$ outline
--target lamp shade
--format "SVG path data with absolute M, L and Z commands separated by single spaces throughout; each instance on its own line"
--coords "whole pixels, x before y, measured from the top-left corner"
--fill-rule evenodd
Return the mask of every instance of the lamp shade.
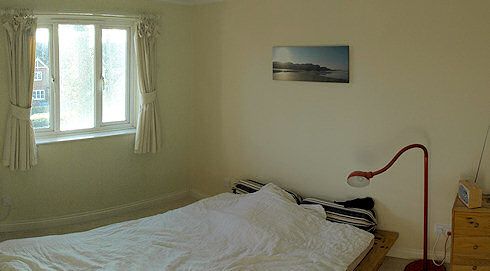
M 355 171 L 348 175 L 347 182 L 348 184 L 353 187 L 364 187 L 370 184 L 370 179 L 373 175 L 371 172 Z
M 348 178 L 347 182 L 350 186 L 355 187 L 364 187 L 369 185 L 370 184 L 370 180 L 368 178 L 361 176 L 354 176 L 349 178 Z

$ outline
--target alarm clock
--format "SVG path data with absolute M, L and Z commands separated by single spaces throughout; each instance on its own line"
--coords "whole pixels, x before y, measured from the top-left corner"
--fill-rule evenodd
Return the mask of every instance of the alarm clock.
M 469 208 L 478 208 L 482 206 L 482 189 L 475 182 L 471 182 L 467 180 L 460 180 L 459 183 L 458 196 L 461 201 Z

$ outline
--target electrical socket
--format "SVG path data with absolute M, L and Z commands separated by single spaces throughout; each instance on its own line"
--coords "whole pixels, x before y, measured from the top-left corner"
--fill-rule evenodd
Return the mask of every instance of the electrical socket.
M 435 227 L 435 233 L 438 234 L 443 234 L 447 235 L 450 231 L 451 233 L 451 227 L 450 225 L 440 224 L 436 224 Z

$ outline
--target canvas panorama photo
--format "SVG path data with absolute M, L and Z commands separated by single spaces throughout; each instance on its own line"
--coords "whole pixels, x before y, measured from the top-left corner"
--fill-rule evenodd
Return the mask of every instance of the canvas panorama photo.
M 301 46 L 293 47 L 277 46 L 273 48 L 273 80 L 296 81 L 330 82 L 345 83 L 349 83 L 349 46 Z

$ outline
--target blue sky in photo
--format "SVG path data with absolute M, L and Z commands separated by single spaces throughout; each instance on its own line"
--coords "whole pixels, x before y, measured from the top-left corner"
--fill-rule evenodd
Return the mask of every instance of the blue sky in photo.
M 297 64 L 310 63 L 326 67 L 331 69 L 346 70 L 347 72 L 349 65 L 349 46 L 303 46 L 301 47 L 273 47 L 273 61 L 284 62 L 292 62 Z

